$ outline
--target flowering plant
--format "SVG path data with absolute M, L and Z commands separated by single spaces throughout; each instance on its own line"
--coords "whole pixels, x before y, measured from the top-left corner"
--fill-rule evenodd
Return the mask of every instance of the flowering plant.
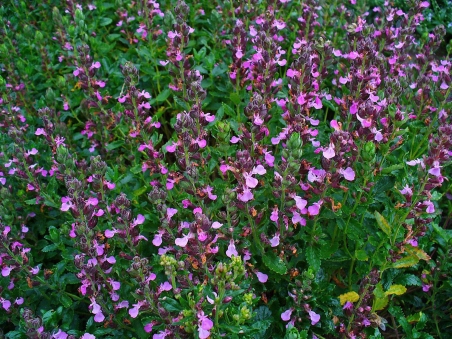
M 387 1 L 375 1 L 371 8 L 366 1 L 352 0 L 344 4 L 335 0 L 210 2 L 156 1 L 76 2 L 12 2 L 1 9 L 0 96 L 0 329 L 7 338 L 226 338 L 420 338 L 445 337 L 450 330 L 451 282 L 450 217 L 452 194 L 450 181 L 452 146 L 450 49 L 443 47 L 445 28 L 439 25 L 425 35 L 424 13 L 431 5 L 426 1 L 412 0 L 405 10 Z

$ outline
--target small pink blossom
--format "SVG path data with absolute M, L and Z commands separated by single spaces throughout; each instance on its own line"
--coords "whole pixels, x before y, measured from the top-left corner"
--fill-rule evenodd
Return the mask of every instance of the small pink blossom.
M 233 255 L 237 257 L 239 256 L 235 246 L 234 244 L 234 240 L 231 239 L 229 244 L 228 249 L 226 252 L 226 254 L 230 259 Z
M 320 315 L 314 312 L 314 311 L 310 311 L 308 312 L 309 314 L 311 322 L 311 326 L 312 324 L 313 326 L 317 324 L 320 320 Z
M 256 275 L 259 281 L 259 282 L 264 283 L 266 283 L 268 280 L 268 275 L 265 274 L 261 272 L 257 272 Z
M 291 308 L 287 310 L 281 314 L 281 319 L 284 321 L 289 321 L 291 318 L 292 313 L 294 309 L 292 308 Z

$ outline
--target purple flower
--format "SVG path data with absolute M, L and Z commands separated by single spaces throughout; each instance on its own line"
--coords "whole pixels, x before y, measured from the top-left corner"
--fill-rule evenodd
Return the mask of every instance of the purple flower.
M 233 255 L 237 257 L 239 256 L 235 246 L 234 244 L 234 240 L 232 239 L 231 238 L 230 243 L 228 247 L 228 251 L 227 249 L 226 254 L 230 259 L 232 256 Z
M 310 311 L 308 312 L 310 317 L 311 322 L 311 326 L 312 324 L 313 326 L 319 322 L 320 320 L 320 315 L 314 312 L 314 311 Z
M 167 281 L 163 283 L 159 286 L 159 290 L 164 291 L 168 291 L 172 290 L 172 284 Z
M 345 170 L 341 168 L 339 171 L 339 173 L 343 175 L 345 179 L 349 181 L 353 181 L 355 178 L 355 174 L 354 170 L 350 167 L 347 167 Z
M 144 326 L 144 330 L 147 334 L 148 333 L 152 332 L 153 327 L 153 323 L 151 322 Z
M 426 211 L 427 213 L 431 214 L 435 212 L 435 208 L 433 203 L 429 200 L 423 202 L 424 205 L 427 206 Z
M 11 305 L 11 302 L 8 300 L 1 298 L 0 299 L 0 303 L 1 303 L 3 308 L 7 311 L 8 311 Z
M 93 335 L 88 333 L 86 333 L 79 339 L 95 339 L 97 338 Z
M 259 281 L 259 282 L 264 283 L 266 283 L 268 279 L 268 275 L 265 274 L 261 272 L 257 272 L 256 275 Z
M 334 144 L 330 143 L 329 147 L 323 149 L 323 155 L 326 159 L 330 159 L 334 157 L 335 155 Z
M 205 339 L 209 337 L 210 335 L 210 330 L 211 330 L 213 326 L 213 322 L 205 315 L 203 311 L 202 311 L 197 315 L 199 320 L 198 322 L 198 326 L 199 338 L 201 339 Z
M 52 338 L 55 339 L 67 339 L 68 335 L 66 332 L 62 331 L 61 330 L 60 328 L 55 334 L 53 334 Z
M 271 239 L 270 240 L 271 247 L 275 247 L 279 245 L 280 241 L 280 234 L 278 233 L 276 233 L 274 237 Z
M 237 197 L 240 201 L 245 202 L 247 202 L 253 199 L 254 197 L 254 196 L 251 191 L 247 188 L 246 187 L 243 191 L 243 193 L 237 195 Z
M 289 321 L 291 317 L 291 315 L 294 309 L 292 308 L 291 308 L 287 310 L 281 314 L 281 319 L 284 321 Z
M 348 301 L 344 304 L 343 309 L 346 310 L 352 310 L 353 308 L 353 303 L 349 301 Z

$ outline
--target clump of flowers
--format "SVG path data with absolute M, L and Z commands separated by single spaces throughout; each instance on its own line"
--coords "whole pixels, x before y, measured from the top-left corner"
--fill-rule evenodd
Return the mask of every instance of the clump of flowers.
M 385 1 L 369 2 L 356 0 L 341 4 L 328 0 L 290 1 L 196 2 L 154 1 L 113 4 L 65 2 L 48 11 L 48 4 L 16 2 L 0 8 L 0 157 L 0 334 L 10 338 L 88 339 L 108 337 L 165 338 L 326 338 L 441 337 L 449 328 L 451 254 L 449 225 L 451 205 L 450 166 L 452 153 L 451 46 L 444 43 L 446 28 L 425 23 L 425 13 L 431 12 L 429 1 L 410 0 L 408 7 Z

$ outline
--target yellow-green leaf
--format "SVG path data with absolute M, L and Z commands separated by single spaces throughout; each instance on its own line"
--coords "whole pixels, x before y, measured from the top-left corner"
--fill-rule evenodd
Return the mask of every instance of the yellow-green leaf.
M 381 283 L 378 283 L 375 288 L 373 292 L 374 296 L 375 296 L 372 309 L 373 312 L 378 311 L 383 309 L 387 306 L 388 302 L 388 298 L 385 294 Z
M 407 321 L 411 324 L 415 323 L 420 321 L 423 316 L 423 313 L 421 312 L 417 312 L 419 313 L 416 313 L 407 317 Z
M 347 293 L 346 293 L 339 296 L 341 306 L 342 305 L 344 305 L 347 301 L 351 302 L 355 302 L 359 300 L 359 296 L 356 292 L 352 291 Z
M 386 220 L 379 212 L 375 211 L 374 214 L 375 217 L 378 225 L 380 228 L 386 235 L 390 236 L 391 234 L 391 228 L 389 224 Z
M 414 247 L 408 244 L 405 246 L 405 250 L 411 255 L 413 255 L 415 256 L 421 260 L 423 260 L 427 261 L 431 259 L 429 255 L 424 251 L 421 249 L 417 247 Z
M 397 269 L 400 268 L 404 268 L 411 267 L 415 265 L 419 262 L 419 258 L 417 256 L 413 255 L 409 255 L 396 261 L 397 262 L 393 263 L 392 267 Z
M 147 188 L 144 186 L 134 191 L 133 194 L 136 198 L 137 197 L 141 195 L 146 192 Z
M 360 261 L 366 261 L 368 260 L 368 256 L 365 250 L 361 249 L 360 250 L 356 250 L 355 253 L 355 258 Z
M 397 284 L 398 285 L 392 285 L 389 289 L 389 290 L 385 292 L 385 294 L 386 296 L 391 295 L 401 295 L 405 293 L 406 293 L 407 290 L 405 286 Z

